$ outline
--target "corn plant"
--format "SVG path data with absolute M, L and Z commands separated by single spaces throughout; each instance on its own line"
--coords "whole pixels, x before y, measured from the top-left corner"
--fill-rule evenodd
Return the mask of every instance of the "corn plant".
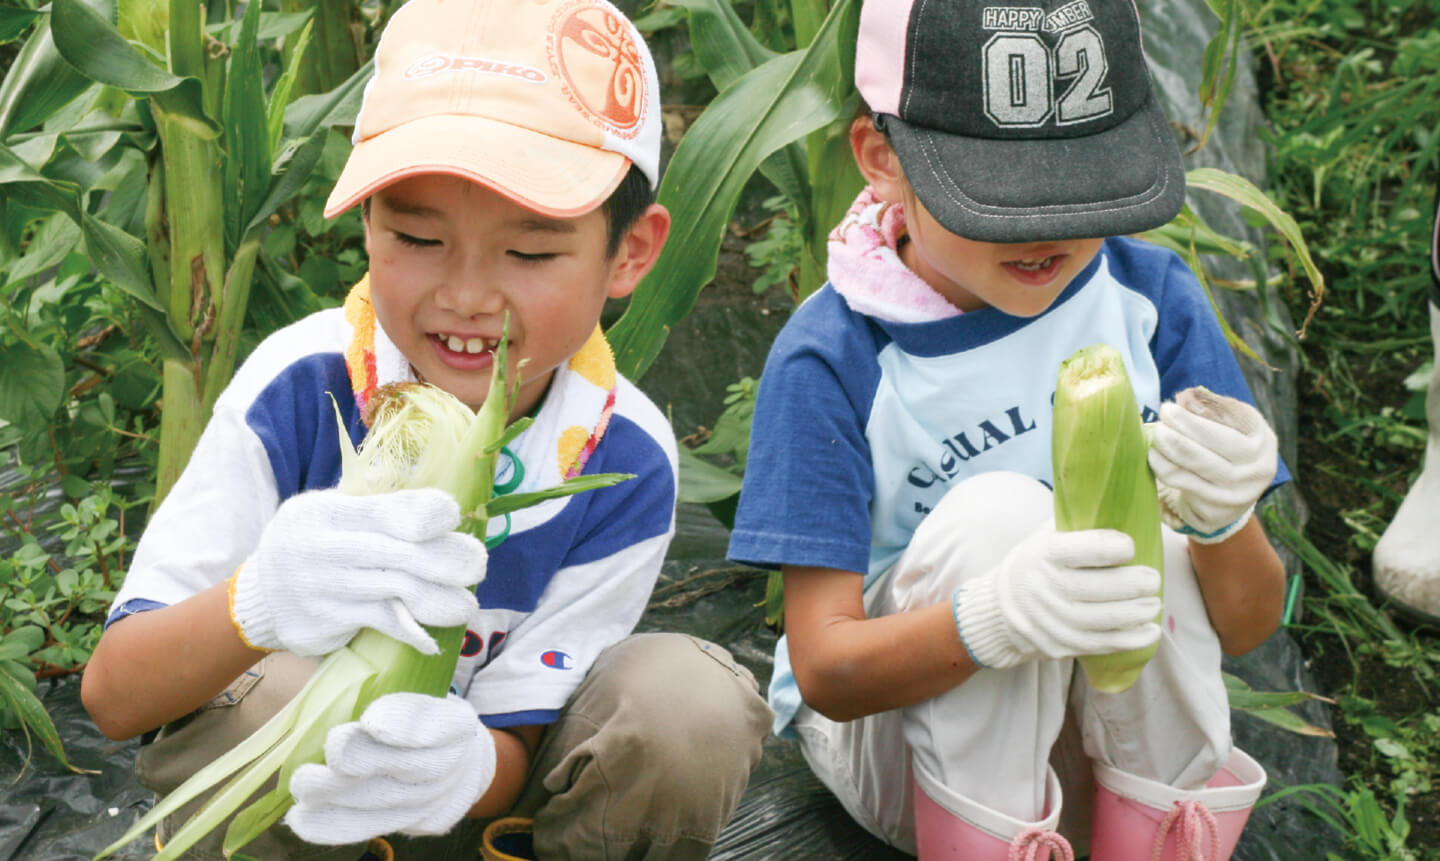
M 4 233 L 13 247 L 17 232 L 30 236 L 24 257 L 37 260 L 57 249 L 70 234 L 35 228 L 64 220 L 74 224 L 94 266 L 105 280 L 128 295 L 161 356 L 163 386 L 156 502 L 178 477 L 219 393 L 232 374 L 257 259 L 270 216 L 299 189 L 319 158 L 328 124 L 332 108 L 347 104 L 359 80 L 343 86 L 287 129 L 284 122 L 310 30 L 303 16 L 285 19 L 297 49 L 266 93 L 260 33 L 276 36 L 276 19 L 251 2 L 240 20 L 209 26 L 200 3 L 172 0 L 56 0 L 41 17 L 0 87 L 0 181 L 9 210 Z M 23 383 L 31 388 L 0 401 L 21 401 L 32 409 L 0 418 L 44 423 L 60 402 L 53 372 L 39 388 L 32 376 Z M 30 366 L 55 368 L 55 348 L 24 337 L 13 351 Z M 4 386 L 22 385 L 7 376 Z
M 741 191 L 758 170 L 797 207 L 797 223 L 804 235 L 800 282 L 803 295 L 824 281 L 824 237 L 845 212 L 862 184 L 850 153 L 846 129 L 857 104 L 853 80 L 853 58 L 860 3 L 856 0 L 838 0 L 826 10 L 825 0 L 794 0 L 791 5 L 798 49 L 778 54 L 755 39 L 726 0 L 678 0 L 690 19 L 690 42 L 719 93 L 684 135 L 666 170 L 657 198 L 671 210 L 675 225 L 656 266 L 637 288 L 623 316 L 608 331 L 620 372 L 637 380 L 657 357 L 671 328 L 690 312 L 701 288 L 713 279 L 720 246 Z
M 42 9 L 3 9 L 0 30 L 10 38 L 29 32 L 0 83 L 0 358 L 0 444 L 18 451 L 20 475 L 54 476 L 65 494 L 78 502 L 89 494 L 88 471 L 109 475 L 120 439 L 155 447 L 153 400 L 161 392 L 156 501 L 180 472 L 235 362 L 257 259 L 270 217 L 298 191 L 318 159 L 331 125 L 350 121 L 362 74 L 333 91 L 292 105 L 297 72 L 304 62 L 310 16 L 263 12 L 260 3 L 248 3 L 243 19 L 206 21 L 201 4 L 163 0 L 59 0 Z M 35 697 L 32 668 L 11 656 L 0 681 L 1 710 L 65 763 L 58 737 Z M 91 608 L 83 620 L 45 628 L 47 641 L 83 633 L 104 607 Z M 279 37 L 293 48 L 290 62 L 271 77 L 264 73 Z M 6 596 L 17 615 L 7 653 L 29 643 L 14 594 Z M 94 638 L 63 640 L 75 665 L 83 665 Z M 56 574 L 56 589 L 70 581 Z

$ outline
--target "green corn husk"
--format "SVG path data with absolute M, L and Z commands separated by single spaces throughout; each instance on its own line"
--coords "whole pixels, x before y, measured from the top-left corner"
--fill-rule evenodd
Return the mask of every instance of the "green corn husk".
M 1070 531 L 1100 528 L 1120 530 L 1132 536 L 1136 549 L 1134 563 L 1153 567 L 1163 573 L 1164 558 L 1159 503 L 1155 479 L 1147 463 L 1148 444 L 1140 418 L 1137 401 L 1119 353 L 1108 345 L 1096 344 L 1077 351 L 1061 364 L 1053 406 L 1053 431 L 1052 446 L 1055 522 L 1057 530 Z M 1092 687 L 1105 692 L 1120 692 L 1131 686 L 1155 651 L 1154 647 L 1078 659 Z
M 222 847 L 227 858 L 278 821 L 294 803 L 288 789 L 293 769 L 306 762 L 323 762 L 325 738 L 334 726 L 357 719 L 368 705 L 383 694 L 406 691 L 444 697 L 451 682 L 464 640 L 465 626 L 426 629 L 441 649 L 430 657 L 373 629 L 363 629 L 344 647 L 326 656 L 299 694 L 241 744 L 197 772 L 95 858 L 109 856 L 205 792 L 221 787 L 154 857 L 159 861 L 177 858 L 234 813 Z M 358 495 L 428 487 L 444 489 L 456 498 L 464 514 L 460 530 L 485 541 L 489 518 L 552 498 L 615 484 L 633 476 L 617 474 L 582 476 L 541 491 L 493 497 L 494 472 L 500 449 L 531 423 L 526 417 L 506 426 L 520 376 L 511 381 L 503 336 L 496 351 L 489 397 L 475 413 L 449 393 L 428 384 L 395 385 L 378 391 L 372 400 L 369 432 L 359 448 L 353 448 L 336 408 L 342 459 L 341 491 Z M 278 773 L 277 787 L 235 814 L 246 800 Z

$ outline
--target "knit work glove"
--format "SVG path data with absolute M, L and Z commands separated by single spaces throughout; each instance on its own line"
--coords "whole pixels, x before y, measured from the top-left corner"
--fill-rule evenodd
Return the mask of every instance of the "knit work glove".
M 294 771 L 289 787 L 295 803 L 285 816 L 285 823 L 307 843 L 341 846 L 396 832 L 417 836 L 445 834 L 455 826 L 488 788 L 496 771 L 496 751 L 493 738 L 468 702 L 453 694 L 443 699 L 415 693 L 392 693 L 376 699 L 366 708 L 359 720 L 332 728 L 326 739 L 324 764 L 303 764 Z
M 1163 518 L 1167 525 L 1203 544 L 1223 541 L 1246 524 L 1256 503 L 1273 480 L 1277 467 L 1277 438 L 1259 411 L 1247 403 L 1194 386 L 1179 393 L 1174 401 L 1161 404 L 1159 422 L 1153 425 L 1149 463 L 1156 476 Z
M 1006 669 L 1036 659 L 1059 659 L 1145 648 L 1159 640 L 1160 629 L 1155 620 L 1161 611 L 1161 576 L 1153 567 L 1127 564 L 1134 558 L 1134 543 L 1128 535 L 1114 530 L 1055 531 L 1049 522 L 1014 547 L 996 568 L 963 584 L 955 593 L 953 608 L 961 640 L 974 661 L 983 668 Z
M 346 644 L 361 628 L 370 627 L 427 654 L 438 654 L 438 646 L 420 625 L 452 626 L 466 623 L 477 605 L 472 588 L 485 577 L 487 558 L 483 542 L 454 530 L 461 520 L 454 498 L 440 490 L 422 489 L 356 497 L 333 490 L 305 492 L 284 501 L 263 532 L 255 551 L 230 580 L 231 618 L 246 643 L 257 649 L 289 651 L 299 655 L 324 655 Z

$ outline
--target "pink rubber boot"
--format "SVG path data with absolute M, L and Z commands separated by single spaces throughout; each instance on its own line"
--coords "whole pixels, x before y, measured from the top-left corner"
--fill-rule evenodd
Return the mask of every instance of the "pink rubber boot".
M 1224 767 L 1201 790 L 1185 791 L 1127 773 L 1098 762 L 1093 763 L 1096 782 L 1090 861 L 1229 861 L 1250 813 L 1266 782 L 1265 770 L 1252 758 L 1236 747 Z
M 949 790 L 917 763 L 913 763 L 916 840 L 918 861 L 1075 861 L 1070 844 L 1054 830 L 1060 814 L 1060 785 L 1053 769 L 1049 771 L 1046 790 L 1046 817 L 1039 822 L 1027 823 L 978 804 Z

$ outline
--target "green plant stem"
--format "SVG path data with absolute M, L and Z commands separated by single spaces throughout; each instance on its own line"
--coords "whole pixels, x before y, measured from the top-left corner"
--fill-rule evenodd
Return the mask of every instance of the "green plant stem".
M 256 260 L 261 247 L 261 234 L 257 231 L 236 250 L 231 262 L 219 301 L 220 312 L 215 325 L 213 347 L 206 363 L 201 407 L 208 418 L 218 396 L 232 376 L 252 284 Z
M 162 365 L 162 402 L 160 443 L 156 475 L 156 496 L 153 505 L 158 505 L 160 500 L 180 476 L 206 421 L 205 412 L 193 361 L 165 358 Z

